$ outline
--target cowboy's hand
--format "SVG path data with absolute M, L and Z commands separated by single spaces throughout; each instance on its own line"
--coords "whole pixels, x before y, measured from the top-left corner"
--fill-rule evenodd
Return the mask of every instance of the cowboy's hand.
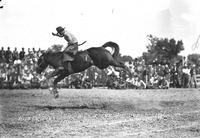
M 55 36 L 56 34 L 52 32 L 52 35 Z

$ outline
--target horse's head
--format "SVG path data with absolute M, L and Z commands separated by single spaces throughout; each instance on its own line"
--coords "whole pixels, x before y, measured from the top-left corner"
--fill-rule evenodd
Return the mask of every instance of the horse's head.
M 39 75 L 40 74 L 46 69 L 48 65 L 45 60 L 45 53 L 44 53 L 39 57 L 36 69 L 36 71 Z

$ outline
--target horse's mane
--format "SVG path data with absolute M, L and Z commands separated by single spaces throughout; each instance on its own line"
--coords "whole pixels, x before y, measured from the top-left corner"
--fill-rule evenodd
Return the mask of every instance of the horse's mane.
M 51 57 L 57 57 L 62 56 L 62 53 L 64 53 L 60 51 L 58 52 L 50 51 L 46 51 L 41 55 L 45 57 L 46 57 L 46 58 L 50 56 Z

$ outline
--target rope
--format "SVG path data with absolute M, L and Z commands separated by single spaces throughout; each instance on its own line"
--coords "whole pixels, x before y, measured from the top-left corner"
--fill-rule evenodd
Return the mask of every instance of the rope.
M 200 35 L 199 35 L 196 41 L 192 46 L 192 50 L 198 49 L 200 44 L 199 42 L 200 36 Z

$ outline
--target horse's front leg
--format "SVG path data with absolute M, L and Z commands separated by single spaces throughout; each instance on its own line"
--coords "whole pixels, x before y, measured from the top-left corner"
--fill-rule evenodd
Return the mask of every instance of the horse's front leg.
M 57 88 L 57 83 L 59 82 L 67 76 L 64 74 L 59 75 L 54 81 L 53 84 L 53 94 L 55 98 L 58 98 L 59 96 Z
M 56 68 L 54 72 L 53 70 L 53 72 L 46 76 L 47 81 L 48 80 L 53 77 L 58 75 L 59 74 L 61 70 L 57 69 Z

